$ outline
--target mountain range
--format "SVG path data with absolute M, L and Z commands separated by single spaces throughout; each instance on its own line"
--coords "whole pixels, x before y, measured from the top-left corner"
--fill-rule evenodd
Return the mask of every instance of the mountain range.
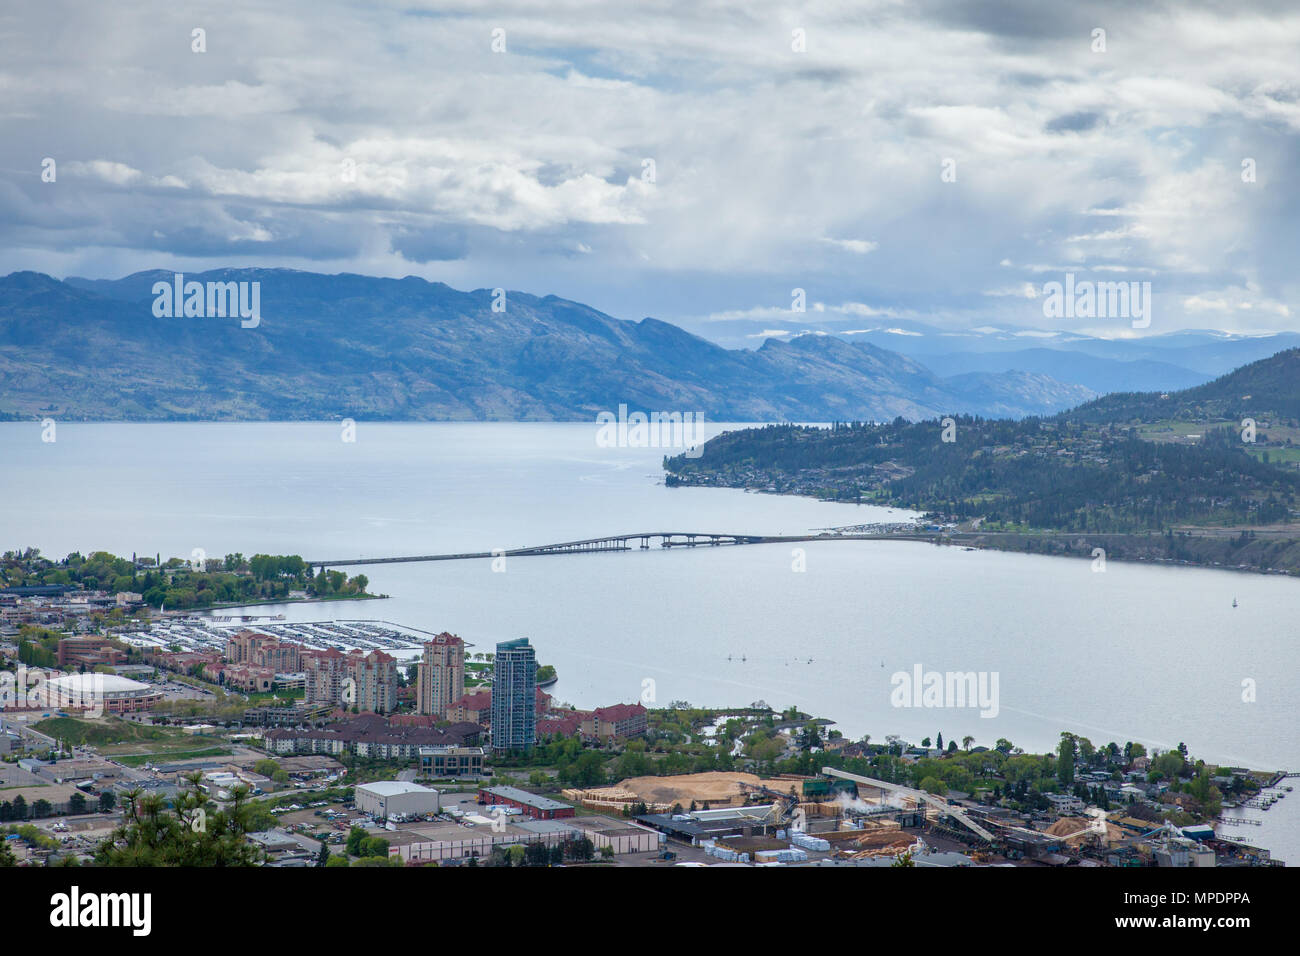
M 1241 334 L 1212 330 L 1180 330 L 1168 333 L 1102 338 L 1075 331 L 985 326 L 957 330 L 893 317 L 867 329 L 860 318 L 823 318 L 807 312 L 796 329 L 773 330 L 767 327 L 773 320 L 731 319 L 687 324 L 720 344 L 738 346 L 774 338 L 786 341 L 805 335 L 829 336 L 865 342 L 909 356 L 942 377 L 976 371 L 995 373 L 1013 369 L 1044 374 L 1063 382 L 1082 385 L 1098 393 L 1117 391 L 1171 391 L 1199 385 L 1242 366 L 1300 344 L 1300 333 Z
M 349 274 L 327 275 L 279 269 L 224 269 L 186 276 L 186 281 L 260 283 L 261 320 L 256 328 L 242 328 L 238 318 L 155 317 L 153 284 L 173 281 L 175 273 L 155 270 L 115 280 L 68 278 L 21 271 L 0 279 L 0 417 L 19 419 L 48 416 L 69 420 L 323 420 L 349 417 L 376 420 L 587 420 L 621 405 L 646 411 L 695 411 L 714 421 L 797 421 L 918 419 L 948 414 L 1012 417 L 1047 414 L 1078 405 L 1116 387 L 1148 387 L 1148 378 L 1183 387 L 1211 377 L 1179 364 L 1145 356 L 1131 363 L 1104 354 L 1085 359 L 1049 348 L 1034 348 L 1015 358 L 992 359 L 978 348 L 920 357 L 885 347 L 870 336 L 809 335 L 766 339 L 759 348 L 728 348 L 658 319 L 621 320 L 567 299 L 485 289 L 463 291 L 415 277 L 392 279 Z

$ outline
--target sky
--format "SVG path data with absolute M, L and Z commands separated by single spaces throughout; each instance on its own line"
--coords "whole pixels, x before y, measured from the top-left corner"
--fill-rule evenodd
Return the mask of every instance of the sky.
M 501 287 L 571 298 L 627 320 L 652 315 L 705 334 L 871 329 L 909 321 L 950 329 L 1029 327 L 1122 337 L 1209 328 L 1235 332 L 1295 330 L 1299 314 L 1300 8 L 1291 2 L 1057 3 L 1043 0 L 795 3 L 381 2 L 76 3 L 46 0 L 0 9 L 0 274 L 28 268 L 61 277 L 115 278 L 140 270 L 253 266 L 430 278 L 464 289 Z M 1151 282 L 1151 324 L 1140 331 L 1123 315 L 1048 316 L 1044 287 L 1069 273 L 1078 281 Z

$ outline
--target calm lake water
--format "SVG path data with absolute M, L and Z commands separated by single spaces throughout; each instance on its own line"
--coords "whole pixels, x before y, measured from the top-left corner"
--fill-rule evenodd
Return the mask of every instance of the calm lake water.
M 639 699 L 650 686 L 656 701 L 727 707 L 761 700 L 831 718 L 846 735 L 964 738 L 990 747 L 1002 736 L 1031 751 L 1053 747 L 1064 729 L 1100 743 L 1133 740 L 1166 750 L 1184 741 L 1195 757 L 1252 767 L 1300 769 L 1295 703 L 1300 694 L 1296 625 L 1300 580 L 1108 562 L 1105 574 L 1091 571 L 1091 561 L 968 551 L 913 542 L 808 542 L 801 559 L 789 545 L 512 558 L 500 574 L 484 561 L 369 566 L 360 569 L 390 600 L 263 609 L 296 620 L 369 617 L 459 635 L 480 648 L 525 635 L 560 673 L 555 696 L 582 707 Z M 56 443 L 43 443 L 38 424 L 0 424 L 0 541 L 5 549 L 35 545 L 50 557 L 94 550 L 187 557 L 198 547 L 214 558 L 230 552 L 296 553 L 310 559 L 485 551 L 637 531 L 786 533 L 902 517 L 885 509 L 711 489 L 668 489 L 662 484 L 662 449 L 598 448 L 594 424 L 358 424 L 355 443 L 342 442 L 338 424 L 59 424 Z M 972 707 L 894 707 L 891 675 L 924 670 L 997 674 L 998 714 L 988 718 Z M 1242 828 L 1239 838 L 1269 846 L 1283 859 L 1300 860 L 1299 791 L 1263 815 L 1266 826 Z M 1244 680 L 1255 681 L 1255 701 L 1243 702 Z

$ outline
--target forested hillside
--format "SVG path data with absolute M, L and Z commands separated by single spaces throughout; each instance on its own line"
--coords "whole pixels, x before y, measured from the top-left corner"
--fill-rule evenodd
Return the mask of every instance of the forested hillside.
M 1263 463 L 1243 450 L 1235 431 L 1212 430 L 1196 445 L 1148 442 L 1128 428 L 1098 428 L 1058 421 L 991 421 L 960 417 L 952 421 L 950 442 L 944 440 L 942 422 L 839 425 L 829 430 L 797 426 L 772 426 L 729 433 L 707 443 L 701 457 L 668 459 L 669 483 L 738 486 L 846 500 L 878 501 L 962 519 L 983 518 L 987 527 L 1120 532 L 1164 529 L 1175 524 L 1265 524 L 1286 520 L 1300 490 L 1300 472 Z

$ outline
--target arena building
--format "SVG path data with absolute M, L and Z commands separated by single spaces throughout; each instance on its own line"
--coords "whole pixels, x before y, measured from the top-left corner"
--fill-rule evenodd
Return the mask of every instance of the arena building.
M 94 673 L 64 675 L 45 682 L 43 690 L 47 706 L 53 708 L 115 714 L 145 711 L 150 709 L 162 700 L 164 694 L 155 686 L 115 675 Z

